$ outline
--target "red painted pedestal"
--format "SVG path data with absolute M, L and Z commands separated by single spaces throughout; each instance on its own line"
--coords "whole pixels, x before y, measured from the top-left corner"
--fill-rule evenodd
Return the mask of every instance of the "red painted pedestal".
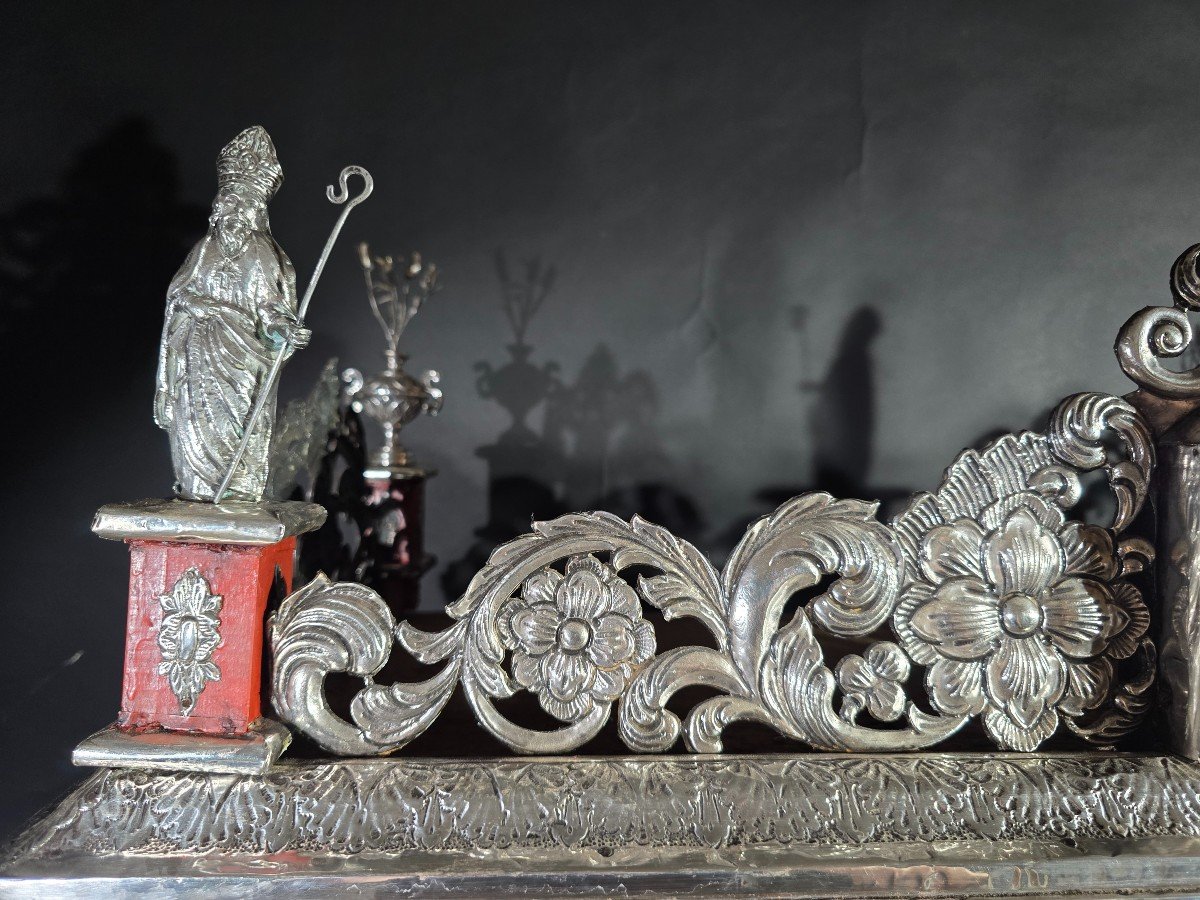
M 154 726 L 212 734 L 244 733 L 261 714 L 263 639 L 264 618 L 273 586 L 279 598 L 291 591 L 295 537 L 290 537 L 268 547 L 130 540 L 130 581 L 127 634 L 120 726 L 139 728 Z M 186 572 L 193 569 L 204 579 L 211 594 L 220 597 L 216 647 L 210 653 L 218 678 L 205 680 L 189 714 L 163 671 L 164 653 L 159 640 L 166 612 L 160 598 L 169 594 Z M 186 610 L 182 611 L 183 628 L 197 629 Z
M 363 530 L 361 552 L 368 564 L 362 580 L 381 595 L 395 614 L 401 615 L 416 608 L 419 603 L 420 578 L 437 560 L 424 551 L 424 496 L 426 480 L 437 472 L 405 467 L 399 474 L 385 470 L 367 470 L 365 477 L 366 494 L 364 500 L 367 522 Z
M 128 542 L 130 555 L 127 636 L 121 708 L 117 723 L 78 744 L 73 756 L 76 765 L 218 772 L 266 772 L 291 740 L 286 727 L 263 716 L 264 620 L 272 599 L 281 600 L 291 591 L 297 535 L 321 527 L 326 510 L 314 504 L 294 502 L 228 503 L 218 505 L 177 500 L 148 500 L 102 507 L 92 526 L 100 537 Z

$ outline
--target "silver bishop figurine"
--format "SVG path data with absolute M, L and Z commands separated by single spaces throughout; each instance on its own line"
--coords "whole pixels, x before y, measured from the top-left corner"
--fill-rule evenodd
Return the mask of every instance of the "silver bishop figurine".
M 191 251 L 169 287 L 157 378 L 154 421 L 169 434 L 178 496 L 191 500 L 261 500 L 266 489 L 278 382 L 269 376 L 281 358 L 306 345 L 311 336 L 298 317 L 295 269 L 272 235 L 266 206 L 283 182 L 282 171 L 268 133 L 258 125 L 244 130 L 222 150 L 217 160 L 218 187 L 207 234 Z M 230 483 L 222 498 L 216 494 L 228 474 Z M 252 431 L 239 461 L 238 453 L 248 428 Z M 259 403 L 263 407 L 256 422 L 252 414 Z

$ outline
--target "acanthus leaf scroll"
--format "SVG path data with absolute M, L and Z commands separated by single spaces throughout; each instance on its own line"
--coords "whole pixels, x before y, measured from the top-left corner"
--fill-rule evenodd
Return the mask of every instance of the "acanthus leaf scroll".
M 878 521 L 876 504 L 815 493 L 799 495 L 751 526 L 720 573 L 689 543 L 636 516 L 629 522 L 603 512 L 563 515 L 498 548 L 448 613 L 455 622 L 434 635 L 395 621 L 382 600 L 366 588 L 319 578 L 285 600 L 271 624 L 275 708 L 281 717 L 327 750 L 340 754 L 393 753 L 433 724 L 456 688 L 462 689 L 482 727 L 520 754 L 568 753 L 595 736 L 617 710 L 618 732 L 627 747 L 642 752 L 667 752 L 681 737 L 692 752 L 721 752 L 723 730 L 737 721 L 760 723 L 812 748 L 848 751 L 912 751 L 933 747 L 978 716 L 991 740 L 1002 749 L 1032 751 L 1064 725 L 1085 738 L 1109 746 L 1135 726 L 1147 709 L 1155 671 L 1145 602 L 1127 577 L 1148 565 L 1150 545 L 1122 534 L 1144 503 L 1155 456 L 1149 429 L 1129 402 L 1103 394 L 1076 394 L 1059 404 L 1046 433 L 1010 434 L 955 459 L 935 492 L 917 494 L 889 524 Z M 1066 517 L 1082 496 L 1081 474 L 1102 468 L 1118 506 L 1111 528 L 1086 524 Z M 667 618 L 693 617 L 711 633 L 714 645 L 659 650 L 654 630 L 641 613 L 645 603 Z M 443 667 L 427 681 L 383 686 L 372 680 L 388 659 L 392 637 L 418 661 Z M 561 725 L 538 731 L 512 722 L 494 702 L 528 690 Z M 338 671 L 364 678 L 347 722 L 331 711 L 323 692 L 323 679 Z M 673 694 L 692 685 L 717 690 L 681 718 L 666 707 Z M 863 641 L 863 651 L 827 661 L 824 636 Z M 789 599 L 833 576 L 833 583 L 783 621 Z M 921 671 L 928 697 L 910 697 L 904 684 L 910 672 Z M 1116 435 L 1122 458 L 1111 459 L 1104 433 Z M 1116 673 L 1128 660 L 1138 673 L 1124 684 Z M 635 584 L 622 576 L 637 567 Z

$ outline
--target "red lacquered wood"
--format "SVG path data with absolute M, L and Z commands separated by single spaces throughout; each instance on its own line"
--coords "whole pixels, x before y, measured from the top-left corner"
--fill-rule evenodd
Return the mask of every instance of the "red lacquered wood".
M 295 538 L 290 537 L 272 546 L 246 546 L 130 540 L 130 589 L 122 704 L 118 725 L 130 728 L 158 727 L 215 734 L 241 734 L 261 713 L 261 684 L 264 616 L 277 569 L 288 592 L 292 585 Z M 220 680 L 207 682 L 189 715 L 185 715 L 165 676 L 157 672 L 163 657 L 157 642 L 162 613 L 159 597 L 170 592 L 177 579 L 190 567 L 196 567 L 214 592 L 224 597 L 219 616 L 221 641 L 211 657 L 220 669 Z

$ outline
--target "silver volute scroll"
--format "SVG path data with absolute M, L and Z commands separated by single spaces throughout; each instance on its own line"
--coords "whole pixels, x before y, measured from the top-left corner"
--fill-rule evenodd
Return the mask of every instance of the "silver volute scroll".
M 1166 367 L 1162 361 L 1179 358 L 1191 344 L 1194 336 L 1188 313 L 1200 311 L 1200 273 L 1196 270 L 1200 257 L 1200 243 L 1189 248 L 1177 259 L 1172 268 L 1171 283 L 1174 305 L 1170 307 L 1146 307 L 1128 320 L 1119 333 L 1115 349 L 1123 371 L 1139 386 L 1163 398 L 1179 400 L 1200 398 L 1200 368 L 1179 372 Z
M 877 504 L 814 493 L 797 496 L 751 526 L 721 572 L 689 543 L 638 517 L 628 522 L 606 513 L 581 513 L 535 524 L 532 532 L 498 548 L 449 612 L 454 624 L 433 635 L 396 621 L 382 600 L 369 589 L 319 578 L 286 599 L 271 624 L 274 705 L 280 716 L 328 750 L 342 755 L 393 752 L 432 725 L 456 687 L 461 686 L 482 727 L 520 753 L 566 753 L 595 736 L 616 708 L 620 738 L 634 751 L 665 752 L 681 737 L 693 752 L 720 752 L 724 728 L 737 721 L 761 723 L 814 748 L 860 751 L 916 750 L 936 745 L 977 716 L 997 747 L 1033 751 L 1062 726 L 1106 746 L 1135 726 L 1148 708 L 1155 663 L 1147 609 L 1139 590 L 1125 578 L 1143 569 L 1153 552 L 1145 541 L 1121 535 L 1146 499 L 1155 453 L 1146 424 L 1127 401 L 1101 394 L 1077 394 L 1060 404 L 1046 433 L 1007 434 L 980 451 L 965 451 L 949 468 L 936 492 L 919 494 L 887 525 L 876 519 Z M 1105 470 L 1118 505 L 1111 528 L 1067 518 L 1082 495 L 1081 473 Z M 714 646 L 688 646 L 659 653 L 654 629 L 641 613 L 647 603 L 669 619 L 691 616 L 710 631 Z M 372 680 L 389 658 L 392 635 L 419 662 L 443 667 L 425 682 L 381 685 Z M 524 689 L 562 726 L 538 731 L 512 722 L 495 703 Z M 324 695 L 324 678 L 339 671 L 365 679 L 345 721 L 333 712 Z M 666 706 L 675 692 L 695 684 L 719 691 L 680 718 Z M 830 575 L 832 585 L 785 620 L 784 609 L 795 592 L 816 587 Z M 858 640 L 864 651 L 826 662 L 825 637 Z M 906 679 L 920 669 L 927 697 L 911 697 Z M 1114 434 L 1122 450 L 1118 460 L 1107 451 L 1106 434 Z M 1118 679 L 1118 667 L 1136 675 Z

